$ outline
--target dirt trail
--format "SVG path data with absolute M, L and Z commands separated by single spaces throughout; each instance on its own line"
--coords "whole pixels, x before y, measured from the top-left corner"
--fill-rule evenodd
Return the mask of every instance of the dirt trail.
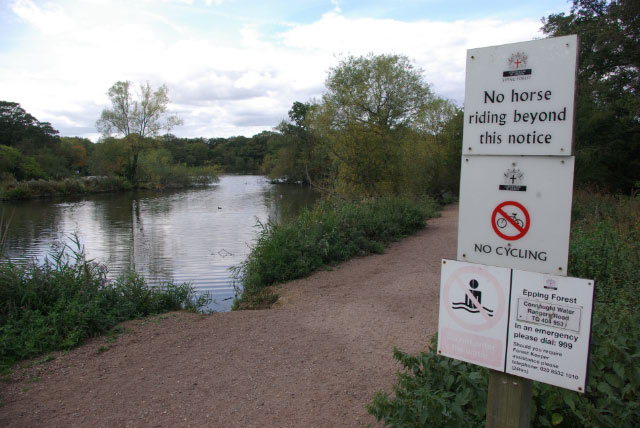
M 352 260 L 337 267 L 281 286 L 279 304 L 272 310 L 225 313 L 206 316 L 181 312 L 125 323 L 127 330 L 111 344 L 99 337 L 65 355 L 58 352 L 55 360 L 16 371 L 13 382 L 0 384 L 0 426 L 67 427 L 188 427 L 355 427 L 376 421 L 366 411 L 365 406 L 378 390 L 390 391 L 398 366 L 392 358 L 393 346 L 410 353 L 426 349 L 429 337 L 437 331 L 440 259 L 455 258 L 457 207 L 448 206 L 441 218 L 430 220 L 425 230 L 388 248 L 385 253 Z

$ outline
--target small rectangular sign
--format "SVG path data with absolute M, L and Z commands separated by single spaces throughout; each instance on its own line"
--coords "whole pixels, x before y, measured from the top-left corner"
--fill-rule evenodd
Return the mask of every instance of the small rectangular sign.
M 438 339 L 438 354 L 523 377 L 584 393 L 586 387 L 592 310 L 595 285 L 594 281 L 449 260 L 442 261 Z
M 440 354 L 457 359 L 497 370 L 504 371 L 506 338 L 508 326 L 508 305 L 511 269 L 467 263 L 443 259 L 441 267 L 441 279 L 438 348 Z
M 543 325 L 551 325 L 557 328 L 565 329 L 579 332 L 582 312 L 582 307 L 567 306 L 542 302 L 523 298 L 518 298 L 517 320 L 523 322 L 528 322 Z
M 463 146 L 463 155 L 531 155 L 572 156 L 575 89 L 578 43 L 577 35 L 567 36 L 467 50 Z

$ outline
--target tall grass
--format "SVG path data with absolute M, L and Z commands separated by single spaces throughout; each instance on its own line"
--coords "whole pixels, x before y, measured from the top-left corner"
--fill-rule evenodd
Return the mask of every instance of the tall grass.
M 176 284 L 168 283 L 158 287 L 149 287 L 141 276 L 133 272 L 114 280 L 107 279 L 105 266 L 87 259 L 83 250 L 77 241 L 70 256 L 67 248 L 51 255 L 42 263 L 33 262 L 26 265 L 17 265 L 10 262 L 0 263 L 0 368 L 6 368 L 18 361 L 52 351 L 71 348 L 79 344 L 83 339 L 105 332 L 121 321 L 182 308 L 195 309 L 206 303 L 206 297 L 196 298 L 189 284 Z
M 588 386 L 585 395 L 534 381 L 531 427 L 613 427 L 617 428 L 636 427 L 640 418 L 640 314 L 637 297 L 640 290 L 640 199 L 595 194 L 582 191 L 575 194 L 572 216 L 573 220 L 570 245 L 569 275 L 597 280 L 590 353 Z M 399 374 L 393 397 L 380 392 L 368 406 L 369 412 L 389 426 L 406 427 L 438 426 L 442 427 L 483 426 L 486 409 L 487 369 L 439 356 L 433 338 L 429 351 L 413 356 L 395 350 L 394 356 L 404 367 L 405 371 Z
M 386 244 L 408 235 L 425 226 L 425 220 L 438 214 L 439 206 L 431 200 L 416 201 L 395 197 L 347 203 L 321 201 L 311 210 L 305 210 L 295 218 L 279 224 L 270 223 L 266 224 L 259 223 L 260 229 L 256 243 L 246 260 L 235 269 L 234 275 L 242 288 L 242 296 L 236 300 L 235 308 L 250 308 L 274 300 L 274 295 L 264 293 L 265 288 L 271 285 L 303 277 L 324 266 L 344 261 L 355 256 L 383 252 Z

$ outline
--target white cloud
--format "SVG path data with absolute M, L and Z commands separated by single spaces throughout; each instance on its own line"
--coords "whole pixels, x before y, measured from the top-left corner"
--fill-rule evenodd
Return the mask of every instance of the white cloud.
M 59 34 L 63 32 L 70 32 L 73 28 L 72 21 L 65 13 L 62 8 L 50 3 L 46 5 L 46 8 L 40 8 L 31 0 L 15 0 L 11 7 L 16 15 L 33 25 L 45 34 Z
M 318 21 L 309 25 L 300 25 L 282 34 L 283 42 L 286 46 L 326 57 L 332 53 L 347 55 L 364 55 L 370 53 L 397 53 L 406 55 L 425 71 L 426 79 L 433 83 L 436 91 L 461 102 L 464 90 L 465 57 L 466 49 L 527 40 L 539 35 L 539 20 L 523 20 L 507 22 L 496 20 L 456 21 L 452 22 L 417 21 L 408 23 L 394 20 L 364 18 L 360 19 L 351 19 L 330 11 Z
M 337 13 L 341 13 L 341 8 L 340 8 L 338 0 L 331 0 L 331 4 L 334 6 L 333 12 Z
M 432 82 L 434 92 L 463 103 L 466 49 L 525 40 L 538 36 L 539 21 L 464 20 L 449 22 L 423 20 L 408 22 L 387 19 L 351 18 L 342 15 L 337 1 L 332 1 L 334 9 L 310 24 L 296 24 L 280 34 L 264 34 L 256 23 L 246 22 L 236 29 L 238 38 L 215 39 L 207 29 L 197 28 L 154 7 L 153 12 L 137 3 L 123 11 L 112 3 L 93 0 L 93 4 L 73 3 L 74 7 L 37 6 L 32 0 L 16 0 L 12 7 L 16 15 L 47 35 L 39 43 L 11 53 L 0 50 L 0 91 L 3 99 L 19 102 L 40 120 L 50 121 L 64 135 L 95 136 L 94 122 L 107 104 L 106 90 L 118 80 L 148 81 L 155 86 L 166 83 L 176 112 L 184 118 L 185 125 L 171 131 L 177 135 L 213 137 L 256 133 L 277 125 L 294 101 L 305 101 L 321 95 L 327 70 L 347 54 L 362 55 L 370 52 L 405 54 L 424 70 L 426 80 Z M 222 2 L 205 0 L 206 5 Z

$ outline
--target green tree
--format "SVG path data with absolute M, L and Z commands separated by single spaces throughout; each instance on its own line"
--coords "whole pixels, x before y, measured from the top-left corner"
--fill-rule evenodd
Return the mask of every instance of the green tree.
M 3 145 L 0 145 L 0 173 L 3 177 L 3 179 L 9 178 L 10 179 L 14 178 L 17 180 L 25 180 L 45 178 L 45 174 L 38 163 L 32 157 L 23 155 L 15 148 Z
M 16 178 L 23 177 L 51 178 L 56 179 L 67 177 L 79 170 L 72 167 L 73 159 L 77 157 L 77 153 L 66 145 L 58 135 L 58 131 L 53 128 L 50 123 L 38 121 L 35 117 L 28 113 L 17 103 L 0 101 L 0 144 L 12 147 L 18 150 L 29 164 L 33 174 L 17 173 Z M 17 167 L 19 171 L 22 167 Z
M 462 110 L 456 108 L 456 113 L 440 126 L 439 132 L 432 134 L 426 131 L 415 133 L 402 144 L 401 148 L 402 166 L 399 179 L 401 184 L 402 193 L 412 196 L 422 196 L 427 195 L 448 200 L 458 193 L 459 185 L 462 140 L 463 114 Z
M 89 170 L 91 174 L 101 176 L 125 176 L 126 174 L 129 161 L 129 153 L 130 149 L 124 139 L 107 138 L 103 138 L 101 142 L 95 145 L 92 155 L 89 159 Z
M 76 137 L 61 137 L 60 139 L 62 148 L 70 170 L 82 175 L 88 175 L 88 160 L 92 153 L 95 147 L 95 144 L 86 138 Z
M 640 177 L 640 100 L 638 92 L 640 83 L 640 2 L 628 0 L 607 1 L 601 0 L 574 0 L 570 14 L 553 14 L 543 19 L 543 31 L 552 37 L 578 33 L 580 40 L 578 86 L 576 109 L 575 147 L 576 159 L 576 183 L 581 184 L 591 184 L 617 191 L 630 192 Z
M 400 55 L 369 55 L 359 57 L 350 56 L 330 71 L 326 82 L 327 90 L 320 105 L 312 116 L 313 129 L 317 136 L 325 141 L 336 166 L 336 192 L 343 194 L 376 195 L 399 192 L 399 183 L 397 179 L 401 169 L 399 143 L 407 138 L 407 134 L 419 124 L 427 106 L 434 98 L 429 86 L 423 79 L 421 70 L 414 68 L 407 57 Z
M 163 129 L 170 130 L 174 127 L 182 124 L 182 120 L 176 116 L 167 114 L 167 106 L 169 102 L 167 86 L 163 85 L 156 89 L 152 88 L 148 82 L 140 85 L 137 93 L 133 93 L 130 81 L 118 81 L 107 91 L 112 107 L 104 109 L 96 124 L 97 128 L 106 138 L 114 134 L 121 135 L 129 148 L 128 164 L 125 173 L 126 178 L 131 182 L 135 182 L 139 155 L 142 151 L 152 146 L 150 137 L 155 137 Z
M 283 179 L 290 182 L 301 182 L 307 184 L 317 184 L 325 166 L 326 156 L 322 157 L 313 134 L 309 128 L 308 118 L 318 105 L 310 102 L 304 103 L 295 101 L 288 113 L 289 121 L 284 120 L 274 129 L 278 132 L 268 140 L 268 153 L 265 157 L 262 168 L 264 173 L 268 174 L 271 178 Z
M 16 147 L 23 146 L 32 146 L 36 148 L 56 143 L 58 140 L 58 131 L 52 128 L 51 124 L 47 122 L 41 122 L 23 109 L 18 103 L 5 101 L 0 101 L 0 145 Z
M 444 131 L 447 125 L 458 113 L 460 111 L 454 103 L 446 99 L 438 97 L 434 97 L 427 103 L 425 103 L 420 111 L 415 128 L 435 137 L 433 138 L 437 143 L 437 136 Z

